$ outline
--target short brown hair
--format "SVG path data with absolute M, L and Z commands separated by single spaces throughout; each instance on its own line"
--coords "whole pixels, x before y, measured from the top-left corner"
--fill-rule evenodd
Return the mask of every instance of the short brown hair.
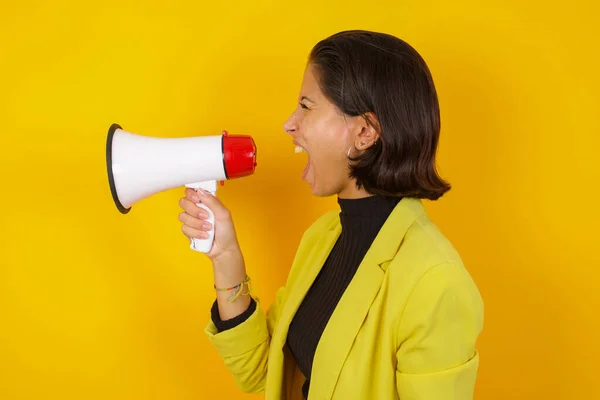
M 440 130 L 440 115 L 437 95 L 431 74 L 425 62 L 416 50 L 400 39 L 388 34 L 359 30 L 351 30 L 335 34 L 317 43 L 310 53 L 309 63 L 315 67 L 320 88 L 326 97 L 343 113 L 350 116 L 364 116 L 371 125 L 378 129 L 380 140 L 352 161 L 350 177 L 355 178 L 359 189 L 364 187 L 367 192 L 387 196 L 415 197 L 436 200 L 450 189 L 450 185 L 439 177 L 436 171 L 435 160 Z M 367 113 L 374 113 L 379 121 L 378 127 L 368 118 Z

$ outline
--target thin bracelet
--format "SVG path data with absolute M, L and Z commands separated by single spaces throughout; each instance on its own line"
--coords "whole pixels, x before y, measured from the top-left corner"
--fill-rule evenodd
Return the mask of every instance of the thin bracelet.
M 234 294 L 229 298 L 229 302 L 233 302 L 240 294 L 243 295 L 250 295 L 252 291 L 251 283 L 251 279 L 249 276 L 245 276 L 247 277 L 240 283 L 232 287 L 226 288 L 217 288 L 216 285 L 213 285 L 216 291 L 219 292 L 227 291 L 231 290 L 235 290 Z M 246 293 L 242 293 L 241 294 L 244 283 L 248 286 L 248 290 Z

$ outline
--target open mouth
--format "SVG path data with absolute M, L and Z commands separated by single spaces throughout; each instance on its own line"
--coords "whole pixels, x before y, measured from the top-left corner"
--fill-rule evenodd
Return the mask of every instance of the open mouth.
M 300 153 L 306 153 L 308 154 L 305 148 L 304 148 L 296 142 L 294 140 L 295 148 L 295 153 L 299 154 Z M 310 157 L 308 162 L 307 160 L 307 163 L 302 173 L 302 179 L 304 179 L 309 171 Z

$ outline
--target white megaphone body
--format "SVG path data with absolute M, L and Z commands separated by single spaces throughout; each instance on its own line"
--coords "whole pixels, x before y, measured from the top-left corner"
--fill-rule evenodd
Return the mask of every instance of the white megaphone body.
M 118 124 L 112 124 L 108 132 L 106 147 L 106 156 L 109 184 L 113 199 L 118 210 L 123 214 L 128 213 L 135 202 L 159 192 L 182 186 L 206 190 L 215 196 L 218 182 L 231 179 L 252 175 L 256 166 L 256 145 L 250 135 L 230 135 L 225 131 L 220 135 L 177 138 L 159 138 L 143 136 L 124 131 Z M 208 221 L 213 225 L 206 239 L 192 239 L 190 247 L 197 251 L 206 253 L 211 250 L 214 239 L 214 215 L 208 207 L 200 202 L 199 206 L 206 210 L 209 215 Z

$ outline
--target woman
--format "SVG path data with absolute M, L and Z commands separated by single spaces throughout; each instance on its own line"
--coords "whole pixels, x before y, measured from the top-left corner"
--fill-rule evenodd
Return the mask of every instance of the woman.
M 424 61 L 412 47 L 394 36 L 366 31 L 344 31 L 319 42 L 311 52 L 298 98 L 298 105 L 283 127 L 299 150 L 308 153 L 308 163 L 302 176 L 315 196 L 336 196 L 340 209 L 323 214 L 304 233 L 285 286 L 278 290 L 274 304 L 264 313 L 258 299 L 249 295 L 249 284 L 230 212 L 215 196 L 186 189 L 186 197 L 180 201 L 182 230 L 188 238 L 206 238 L 206 214 L 194 203 L 203 202 L 215 213 L 216 228 L 213 248 L 207 255 L 213 263 L 216 298 L 206 332 L 243 392 L 266 393 L 266 399 L 341 399 L 472 400 L 479 359 L 475 344 L 483 323 L 483 304 L 477 288 L 452 245 L 427 216 L 421 199 L 437 200 L 451 187 L 436 174 L 435 157 L 440 128 L 438 101 L 431 75 Z

